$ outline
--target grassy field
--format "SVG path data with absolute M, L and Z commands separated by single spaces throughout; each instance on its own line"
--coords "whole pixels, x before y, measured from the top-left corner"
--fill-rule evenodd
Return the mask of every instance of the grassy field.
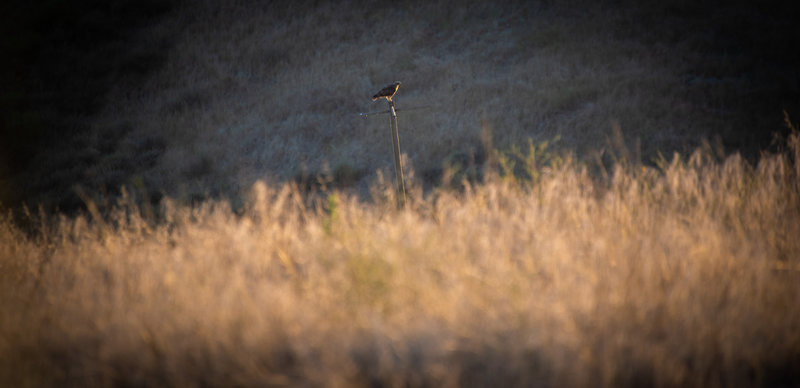
M 784 387 L 800 385 L 800 135 L 795 131 L 784 154 L 765 154 L 756 166 L 735 155 L 720 161 L 701 149 L 687 159 L 676 158 L 656 168 L 621 164 L 604 179 L 594 179 L 584 166 L 568 158 L 525 168 L 532 180 L 497 173 L 460 191 L 440 189 L 423 198 L 418 184 L 411 191 L 414 199 L 405 209 L 397 210 L 390 186 L 374 185 L 371 203 L 339 191 L 312 201 L 292 185 L 270 186 L 260 181 L 250 189 L 246 207 L 235 213 L 224 200 L 187 208 L 167 199 L 159 209 L 137 208 L 132 197 L 123 195 L 105 218 L 91 202 L 87 216 L 42 221 L 38 238 L 27 238 L 7 217 L 0 222 L 0 384 L 7 386 L 239 386 L 405 386 Z
M 0 48 L 10 56 L 0 67 L 0 386 L 26 387 L 497 386 L 565 387 L 800 387 L 800 132 L 790 123 L 800 117 L 800 78 L 790 53 L 800 42 L 788 5 L 776 1 L 756 8 L 741 0 L 712 5 L 679 0 L 656 2 L 521 1 L 359 2 L 55 0 L 35 5 L 12 1 L 0 4 Z M 369 96 L 396 79 L 403 82 L 395 99 L 400 111 L 400 138 L 408 175 L 409 206 L 397 209 L 387 116 L 361 118 L 357 113 L 386 109 Z

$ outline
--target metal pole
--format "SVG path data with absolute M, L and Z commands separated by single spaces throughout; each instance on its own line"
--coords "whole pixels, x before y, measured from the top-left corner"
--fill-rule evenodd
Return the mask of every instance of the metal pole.
M 392 137 L 393 141 L 394 160 L 397 184 L 399 206 L 403 207 L 406 203 L 406 194 L 401 159 L 400 155 L 399 134 L 397 119 L 397 115 L 395 110 L 394 101 L 389 100 L 391 111 Z

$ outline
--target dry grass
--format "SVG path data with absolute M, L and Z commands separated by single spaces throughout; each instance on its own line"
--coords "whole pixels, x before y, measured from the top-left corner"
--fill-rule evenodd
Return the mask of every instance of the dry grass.
M 696 6 L 680 0 L 641 5 L 621 1 L 612 6 L 579 1 L 470 2 L 280 2 L 188 0 L 159 10 L 160 19 L 131 30 L 124 40 L 101 39 L 105 51 L 84 59 L 110 71 L 68 78 L 60 88 L 65 108 L 43 124 L 23 110 L 9 127 L 13 147 L 30 146 L 24 125 L 60 134 L 35 157 L 16 150 L 33 164 L 23 171 L 0 171 L 1 197 L 48 205 L 26 225 L 40 225 L 33 234 L 6 215 L 0 218 L 0 386 L 609 386 L 797 386 L 800 380 L 800 141 L 794 128 L 784 150 L 764 154 L 756 164 L 735 153 L 725 158 L 706 149 L 664 160 L 657 151 L 691 150 L 706 137 L 758 150 L 780 124 L 779 109 L 796 110 L 797 73 L 782 53 L 800 39 L 788 17 L 769 19 L 781 9 L 742 5 Z M 369 96 L 395 79 L 404 81 L 396 99 L 399 108 L 428 105 L 434 109 L 400 113 L 401 141 L 413 180 L 409 207 L 398 211 L 390 186 L 380 182 L 381 172 L 391 165 L 385 121 L 360 119 L 355 113 L 376 109 Z M 286 180 L 320 174 L 355 183 L 356 190 L 322 191 L 311 197 Z M 86 213 L 74 217 L 48 211 L 63 203 L 74 184 L 84 188 Z M 74 49 L 51 78 L 74 71 L 84 51 Z M 534 145 L 558 136 L 568 158 Z M 116 19 L 73 10 L 111 32 Z M 121 188 L 123 195 L 92 202 L 96 193 Z M 99 80 L 71 96 L 73 86 L 95 77 Z M 71 107 L 91 100 L 91 114 Z M 168 195 L 158 206 L 151 206 L 153 193 Z M 535 155 L 521 146 L 531 138 Z M 621 161 L 610 169 L 609 155 Z M 210 196 L 225 200 L 189 201 Z
M 91 215 L 45 222 L 39 237 L 29 239 L 6 219 L 0 222 L 0 379 L 3 386 L 509 386 L 793 386 L 800 382 L 800 169 L 800 140 L 795 132 L 784 154 L 764 155 L 755 167 L 735 155 L 717 163 L 704 151 L 651 168 L 619 166 L 606 181 L 592 179 L 585 168 L 570 159 L 536 168 L 533 181 L 490 175 L 483 184 L 469 185 L 461 192 L 439 190 L 422 199 L 419 190 L 408 208 L 396 210 L 389 188 L 373 187 L 375 201 L 369 205 L 343 193 L 331 193 L 326 200 L 310 205 L 292 186 L 253 185 L 246 207 L 237 214 L 221 201 L 190 208 L 165 201 L 156 216 L 124 196 L 106 218 L 89 205 Z

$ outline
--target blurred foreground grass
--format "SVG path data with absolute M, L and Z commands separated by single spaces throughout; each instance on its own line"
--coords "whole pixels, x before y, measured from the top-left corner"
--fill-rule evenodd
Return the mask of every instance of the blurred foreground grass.
M 604 179 L 593 178 L 582 165 L 568 160 L 537 168 L 528 180 L 493 175 L 460 191 L 439 190 L 397 211 L 390 188 L 373 187 L 374 201 L 366 203 L 341 192 L 312 204 L 290 185 L 272 187 L 257 182 L 243 211 L 233 211 L 222 201 L 189 208 L 163 200 L 156 223 L 151 209 L 137 207 L 125 196 L 109 215 L 101 215 L 91 203 L 88 216 L 44 221 L 37 237 L 28 237 L 5 217 L 0 222 L 0 385 L 6 386 L 554 386 L 795 386 L 800 381 L 800 139 L 795 131 L 781 153 L 763 155 L 755 166 L 735 155 L 719 162 L 700 150 L 688 158 L 662 162 L 659 169 L 620 165 Z

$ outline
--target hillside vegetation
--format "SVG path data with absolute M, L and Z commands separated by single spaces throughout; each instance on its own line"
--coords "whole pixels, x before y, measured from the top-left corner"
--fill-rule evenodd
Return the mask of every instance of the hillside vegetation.
M 718 163 L 706 151 L 660 163 L 660 169 L 621 164 L 603 180 L 593 180 L 585 168 L 570 159 L 526 167 L 531 180 L 491 174 L 483 184 L 466 185 L 461 192 L 441 190 L 422 198 L 418 185 L 407 208 L 398 211 L 390 187 L 374 186 L 371 204 L 339 191 L 311 203 L 291 185 L 254 184 L 244 209 L 234 213 L 226 202 L 207 202 L 198 207 L 185 207 L 168 200 L 158 209 L 139 209 L 124 195 L 107 218 L 90 202 L 90 216 L 43 221 L 38 237 L 30 240 L 7 219 L 0 221 L 0 380 L 3 386 L 343 386 L 571 386 L 626 387 L 793 386 L 800 382 L 800 183 L 800 140 L 796 131 L 785 154 L 764 155 L 755 167 L 736 154 Z
M 46 39 L 33 61 L 35 101 L 57 100 L 60 108 L 54 111 L 34 107 L 9 128 L 16 150 L 26 145 L 28 131 L 37 121 L 52 144 L 38 148 L 39 155 L 19 150 L 30 163 L 10 180 L 0 181 L 8 204 L 71 211 L 83 205 L 74 186 L 96 197 L 118 194 L 121 186 L 147 190 L 155 204 L 163 194 L 184 202 L 209 197 L 241 198 L 255 181 L 313 180 L 319 175 L 344 178 L 340 182 L 366 197 L 377 170 L 391 172 L 391 143 L 386 115 L 362 119 L 358 113 L 385 109 L 385 102 L 371 102 L 370 95 L 397 79 L 403 82 L 396 98 L 399 109 L 425 107 L 400 113 L 401 145 L 408 161 L 429 186 L 438 184 L 445 167 L 482 163 L 488 155 L 479 135 L 483 124 L 490 125 L 495 149 L 560 138 L 556 147 L 573 152 L 580 161 L 607 158 L 612 126 L 619 124 L 626 144 L 645 164 L 677 150 L 686 156 L 706 139 L 726 152 L 739 151 L 752 162 L 770 143 L 774 132 L 784 133 L 781 110 L 799 117 L 800 78 L 788 52 L 800 42 L 800 34 L 785 5 L 755 6 L 736 1 L 717 4 L 678 1 L 597 3 L 584 1 L 284 2 L 187 0 L 173 2 L 83 1 L 72 4 L 48 3 L 51 12 L 32 18 Z

